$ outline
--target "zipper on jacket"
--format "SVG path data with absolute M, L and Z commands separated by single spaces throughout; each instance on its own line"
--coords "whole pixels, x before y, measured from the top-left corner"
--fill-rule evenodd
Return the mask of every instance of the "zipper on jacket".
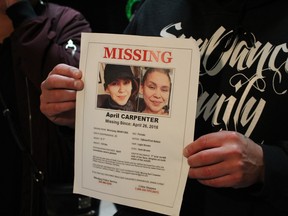
M 30 207 L 29 211 L 31 215 L 32 216 L 33 215 L 33 211 L 35 211 L 34 200 L 34 195 L 35 183 L 37 184 L 41 184 L 44 179 L 44 176 L 41 170 L 38 169 L 36 164 L 32 156 L 34 152 L 33 145 L 33 136 L 32 117 L 31 103 L 29 85 L 27 77 L 25 77 L 26 90 L 27 100 L 28 117 L 29 131 L 29 151 L 26 153 L 30 154 L 28 156 L 30 161 L 29 162 L 31 166 L 31 173 L 32 177 L 30 183 L 31 192 L 30 190 L 31 195 L 30 202 Z M 38 206 L 37 210 L 38 209 L 41 213 L 41 206 Z M 43 191 L 39 191 L 40 194 Z

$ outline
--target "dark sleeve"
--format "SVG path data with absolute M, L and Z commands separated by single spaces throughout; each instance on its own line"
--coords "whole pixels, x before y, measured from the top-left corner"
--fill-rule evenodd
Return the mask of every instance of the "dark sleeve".
M 90 32 L 91 30 L 89 24 L 82 14 L 70 8 L 52 4 L 46 4 L 36 13 L 27 1 L 21 1 L 7 10 L 7 13 L 13 22 L 15 30 L 11 36 L 13 59 L 15 67 L 22 70 L 18 72 L 23 74 L 33 83 L 35 87 L 40 89 L 40 84 L 47 76 L 50 71 L 59 63 L 64 63 L 78 67 L 80 54 L 80 47 L 81 32 Z M 75 53 L 73 55 L 71 47 L 66 47 L 69 40 L 71 40 L 76 47 Z
M 71 152 L 72 150 L 74 153 L 74 148 L 75 134 L 75 130 L 71 128 L 64 126 L 57 126 L 57 132 L 60 137 L 62 137 L 63 141 L 64 139 L 66 144 L 67 142 L 71 148 Z
M 13 25 L 13 26 L 16 30 L 24 21 L 35 18 L 37 16 L 32 6 L 29 2 L 25 1 L 19 1 L 8 8 L 6 12 L 9 17 L 11 18 Z
M 285 152 L 283 148 L 277 146 L 263 145 L 264 160 L 265 168 L 265 183 L 263 187 L 259 196 L 262 196 L 269 202 L 278 209 L 288 213 L 288 204 L 287 206 L 288 198 L 288 159 L 287 152 Z

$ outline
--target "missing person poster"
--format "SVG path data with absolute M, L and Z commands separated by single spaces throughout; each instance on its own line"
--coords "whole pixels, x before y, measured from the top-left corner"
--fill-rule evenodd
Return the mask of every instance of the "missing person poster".
M 74 193 L 77 193 L 116 203 L 169 215 L 179 215 L 184 190 L 188 174 L 188 164 L 182 153 L 185 146 L 193 141 L 196 110 L 200 55 L 198 48 L 194 39 L 183 39 L 92 33 L 82 33 L 80 67 L 83 73 L 84 90 L 77 93 L 76 118 Z

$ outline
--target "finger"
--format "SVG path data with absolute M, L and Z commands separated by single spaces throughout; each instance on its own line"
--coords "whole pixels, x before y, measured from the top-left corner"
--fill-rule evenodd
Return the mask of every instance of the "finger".
M 55 113 L 68 111 L 69 109 L 74 108 L 76 101 L 76 93 L 75 91 L 63 90 L 51 90 L 49 93 L 48 91 L 46 95 L 42 94 L 40 96 L 40 101 L 41 101 L 40 105 L 42 106 L 44 106 L 40 109 L 45 111 L 48 110 L 55 110 Z
M 78 69 L 74 67 L 64 64 L 57 64 L 59 65 L 55 66 L 46 79 L 42 82 L 41 87 L 42 91 L 46 89 L 60 88 L 64 88 L 80 90 L 83 88 L 83 84 L 80 80 L 82 77 L 82 72 Z
M 183 151 L 183 155 L 186 157 L 188 157 L 191 155 L 203 150 L 222 146 L 223 145 L 230 142 L 239 140 L 239 134 L 236 132 L 220 131 L 222 132 L 209 133 L 211 134 L 204 135 L 199 138 L 190 144 L 185 147 Z
M 239 163 L 237 160 L 229 161 L 229 163 L 223 160 L 223 161 L 212 164 L 205 166 L 191 166 L 189 170 L 189 175 L 191 178 L 202 179 L 208 179 L 215 178 L 234 173 L 243 173 L 243 164 Z
M 237 188 L 240 186 L 237 186 L 230 175 L 226 175 L 218 178 L 206 179 L 202 179 L 204 180 L 198 179 L 198 180 L 201 184 L 212 187 L 217 188 L 232 187 Z
M 74 90 L 58 89 L 55 89 L 51 90 L 47 90 L 49 91 L 43 90 L 41 96 L 40 94 L 40 99 L 41 103 L 53 103 L 70 102 L 75 102 L 76 98 L 76 91 Z
M 47 116 L 47 117 L 51 118 L 51 117 L 59 115 L 68 111 L 74 110 L 75 108 L 75 101 L 66 101 L 68 102 L 54 103 L 42 103 L 40 104 L 40 108 L 41 112 Z
M 203 167 L 197 167 L 195 168 L 191 167 L 188 174 L 190 178 L 192 178 L 200 180 L 206 180 L 218 178 L 229 174 L 229 171 L 221 168 L 221 164 L 214 164 L 216 165 L 212 165 Z M 219 169 L 220 168 L 222 169 Z
M 214 134 L 209 134 L 202 136 L 190 144 L 185 147 L 183 151 L 183 155 L 186 157 L 190 157 L 189 156 L 194 154 L 200 151 L 205 149 L 209 149 L 214 147 L 219 146 L 220 141 L 219 143 L 218 137 L 216 133 L 212 133 Z M 217 142 L 214 141 L 218 140 L 217 141 Z
M 81 71 L 77 68 L 66 64 L 59 64 L 57 65 L 56 65 L 50 73 L 51 74 L 56 74 L 64 76 L 69 77 L 76 79 L 81 79 L 82 75 Z
M 82 90 L 84 86 L 84 84 L 82 80 L 71 78 L 56 74 L 51 74 L 53 75 L 49 75 L 49 77 L 45 80 L 43 81 L 41 85 L 41 89 L 42 91 L 54 89 L 67 89 L 78 90 Z
M 194 168 L 212 165 L 213 164 L 219 163 L 225 160 L 225 153 L 223 148 L 213 148 L 211 149 L 207 149 L 193 154 L 187 158 L 187 161 L 190 167 Z
M 190 168 L 189 171 L 189 177 L 192 178 L 196 179 L 203 184 L 210 186 L 217 187 L 229 187 L 237 185 L 240 185 L 241 181 L 243 178 L 243 176 L 241 172 L 236 172 L 233 167 L 229 166 L 226 166 L 222 164 L 217 164 L 209 166 L 198 168 Z

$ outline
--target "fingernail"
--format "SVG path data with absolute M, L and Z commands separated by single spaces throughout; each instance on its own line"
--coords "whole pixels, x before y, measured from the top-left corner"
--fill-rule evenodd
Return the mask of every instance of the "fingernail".
M 81 81 L 77 80 L 75 81 L 74 82 L 74 87 L 78 89 L 81 88 Z
M 183 156 L 186 157 L 188 156 L 188 153 L 186 148 L 184 148 L 183 151 Z
M 70 68 L 71 72 L 72 72 L 76 75 L 78 76 L 80 73 L 79 69 L 74 67 L 72 67 Z

